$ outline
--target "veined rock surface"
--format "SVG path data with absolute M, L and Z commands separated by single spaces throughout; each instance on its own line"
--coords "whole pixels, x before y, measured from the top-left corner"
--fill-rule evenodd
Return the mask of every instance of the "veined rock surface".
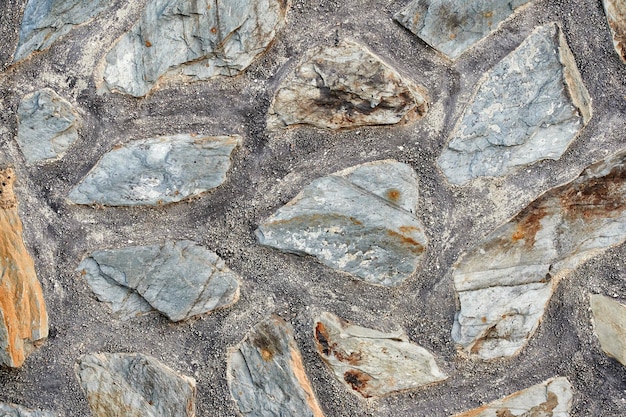
M 56 417 L 56 415 L 49 411 L 41 411 L 31 410 L 17 405 L 4 403 L 0 403 L 0 415 L 3 417 Z
M 604 7 L 616 51 L 622 60 L 626 62 L 626 0 L 603 0 Z
M 590 297 L 590 303 L 593 315 L 595 332 L 603 350 L 606 354 L 614 358 L 626 367 L 626 305 L 620 303 L 608 297 L 600 295 L 592 294 Z

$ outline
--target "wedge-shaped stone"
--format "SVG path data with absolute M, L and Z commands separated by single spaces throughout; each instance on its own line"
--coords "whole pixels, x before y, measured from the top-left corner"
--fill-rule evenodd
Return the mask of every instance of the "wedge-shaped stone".
M 517 48 L 496 65 L 482 80 L 475 95 L 458 122 L 447 146 L 438 160 L 441 169 L 451 183 L 463 183 L 477 177 L 506 175 L 518 168 L 545 159 L 559 159 L 576 135 L 591 118 L 591 100 L 578 71 L 572 54 L 558 25 L 553 23 L 538 28 Z
M 626 306 L 608 297 L 600 295 L 592 294 L 590 297 L 590 302 L 593 315 L 595 332 L 599 340 L 601 346 L 604 352 L 626 366 Z
M 17 405 L 4 403 L 0 403 L 0 415 L 3 417 L 57 417 L 52 412 L 46 411 L 41 411 L 31 410 Z
M 75 364 L 75 372 L 82 388 L 86 394 L 93 417 L 123 416 L 128 417 L 195 417 L 195 408 L 196 384 L 194 379 L 177 373 L 153 358 L 139 353 L 101 353 L 81 356 Z
M 301 355 L 295 342 L 292 327 L 276 315 L 254 326 L 248 335 L 230 355 L 228 367 L 228 379 L 230 391 L 242 416 L 266 417 L 285 416 L 312 417 L 323 417 L 322 411 L 318 403 L 303 366 Z
M 615 49 L 622 60 L 626 62 L 626 0 L 603 0 L 604 8 L 613 39 Z
M 444 380 L 448 377 L 439 370 L 433 355 L 425 349 L 410 342 L 404 332 L 385 333 L 351 324 L 329 313 L 322 313 L 315 323 L 315 338 L 318 352 L 340 381 L 366 398 L 384 395 L 399 391 L 416 388 Z
M 500 400 L 495 401 L 482 407 L 462 413 L 454 415 L 453 417 L 513 417 L 517 416 L 522 417 L 569 417 L 572 405 L 573 391 L 571 386 L 567 378 L 559 377 L 531 387 L 513 394 Z
M 125 319 L 156 309 L 173 321 L 179 321 L 234 304 L 239 299 L 239 277 L 225 265 L 224 261 L 213 252 L 190 241 L 168 241 L 162 245 L 144 246 L 135 246 L 94 252 L 79 264 L 78 269 L 84 276 L 99 300 L 108 304 L 116 314 Z
M 0 170 L 0 309 L 0 365 L 15 367 L 21 366 L 28 355 L 48 337 L 48 318 L 42 289 L 35 272 L 34 263 L 25 246 L 22 235 L 22 223 L 18 214 L 17 201 L 13 192 L 13 184 L 16 179 L 12 169 Z
M 444 0 L 414 0 L 394 16 L 397 21 L 432 47 L 453 60 L 491 33 L 495 31 L 502 22 L 522 6 L 530 2 L 530 0 L 478 0 L 466 1 Z
M 76 204 L 97 204 L 111 206 L 159 205 L 180 201 L 188 197 L 197 195 L 219 186 L 224 182 L 231 163 L 230 156 L 235 147 L 242 142 L 239 136 L 220 136 L 214 137 L 180 134 L 130 142 L 106 153 L 98 163 L 88 174 L 69 194 L 69 200 Z
M 135 96 L 144 96 L 162 79 L 182 76 L 194 80 L 205 80 L 219 75 L 233 76 L 238 74 L 251 64 L 254 59 L 266 50 L 284 23 L 289 0 L 202 0 L 198 1 L 174 0 L 150 0 L 137 24 L 116 43 L 105 59 L 104 80 L 108 89 Z
M 403 78 L 394 70 L 365 48 L 353 42 L 344 41 L 335 47 L 321 47 L 310 51 L 292 76 L 277 92 L 270 107 L 267 125 L 271 130 L 299 124 L 305 124 L 332 129 L 352 128 L 361 126 L 394 124 L 404 120 L 409 120 L 424 116 L 428 107 L 426 94 L 424 89 Z
M 283 251 L 300 255 L 307 254 L 314 256 L 323 264 L 348 273 L 369 283 L 390 286 L 395 286 L 414 273 L 422 257 L 427 241 L 421 222 L 414 216 L 418 198 L 418 181 L 416 173 L 410 166 L 391 160 L 383 160 L 359 165 L 316 180 L 261 225 L 256 232 L 260 243 Z
M 473 249 L 461 256 L 452 269 L 452 275 L 460 304 L 460 310 L 456 315 L 452 336 L 465 352 L 487 359 L 514 355 L 525 345 L 538 326 L 550 298 L 560 278 L 590 258 L 626 240 L 626 150 L 612 157 L 590 166 L 576 179 L 568 184 L 552 189 L 536 200 L 512 219 L 489 235 Z

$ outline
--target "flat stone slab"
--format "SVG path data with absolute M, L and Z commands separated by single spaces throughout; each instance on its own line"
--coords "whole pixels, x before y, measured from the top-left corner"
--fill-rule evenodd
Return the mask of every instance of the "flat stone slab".
M 614 358 L 626 367 L 626 305 L 620 303 L 608 297 L 591 293 L 590 298 L 590 303 L 593 316 L 595 332 L 597 336 L 603 351 L 608 355 Z
M 398 22 L 429 45 L 449 58 L 454 60 L 481 40 L 496 30 L 502 22 L 510 16 L 522 6 L 530 2 L 530 0 L 488 0 L 468 1 L 442 0 L 414 0 L 394 16 Z
M 397 286 L 414 273 L 421 259 L 427 243 L 423 225 L 415 215 L 418 198 L 418 179 L 414 170 L 409 166 L 393 160 L 383 160 L 355 166 L 316 180 L 306 187 L 292 200 L 259 226 L 256 232 L 259 243 L 290 253 L 301 255 L 308 254 L 314 256 L 319 262 L 372 284 L 388 286 Z
M 41 411 L 31 410 L 17 405 L 5 403 L 0 403 L 0 415 L 3 417 L 56 417 L 56 415 L 49 411 Z
M 330 313 L 322 313 L 315 321 L 315 337 L 318 353 L 329 366 L 337 378 L 353 391 L 366 398 L 382 396 L 396 392 L 420 387 L 447 379 L 446 375 L 439 369 L 432 354 L 425 349 L 409 341 L 407 336 L 402 332 L 386 333 L 352 324 Z
M 520 168 L 545 159 L 559 159 L 579 132 L 591 118 L 591 99 L 583 83 L 571 52 L 558 24 L 552 23 L 538 28 L 522 42 L 520 46 L 508 55 L 482 78 L 477 91 L 452 132 L 450 140 L 438 160 L 438 164 L 450 183 L 461 184 L 478 177 L 497 177 L 506 175 Z
M 268 113 L 267 128 L 276 129 L 302 124 L 331 129 L 355 128 L 360 126 L 393 124 L 418 118 L 425 114 L 428 107 L 425 89 L 404 78 L 371 52 L 362 46 L 350 41 L 342 41 L 337 46 L 316 48 L 309 51 L 291 76 L 276 93 Z
M 626 151 L 622 151 L 614 156 L 590 166 L 574 181 L 546 192 L 512 219 L 487 236 L 473 249 L 462 255 L 451 270 L 461 309 L 456 314 L 452 336 L 465 353 L 485 359 L 513 356 L 524 347 L 538 326 L 553 292 L 561 278 L 590 258 L 626 241 Z
M 81 272 L 99 300 L 108 304 L 115 313 L 123 319 L 127 319 L 155 309 L 173 321 L 179 321 L 222 308 L 229 307 L 239 299 L 239 276 L 228 268 L 223 260 L 213 252 L 191 241 L 181 241 L 168 241 L 161 245 L 135 246 L 94 252 L 80 263 L 77 270 Z
M 603 0 L 603 4 L 612 36 L 615 49 L 618 54 L 623 61 L 626 62 L 626 1 L 622 0 Z
M 93 417 L 109 417 L 113 416 L 136 417 L 195 417 L 196 384 L 194 379 L 177 373 L 153 358 L 139 353 L 99 353 L 86 355 L 78 359 L 74 368 L 80 384 L 86 394 Z
M 569 417 L 571 410 L 573 394 L 573 390 L 567 378 L 559 377 L 547 381 L 488 404 L 482 407 L 452 416 L 453 417 L 543 417 Z
M 290 416 L 307 417 L 323 417 L 322 411 L 318 403 L 305 371 L 300 352 L 295 341 L 292 327 L 278 316 L 272 317 L 256 325 L 247 336 L 230 354 L 228 366 L 228 379 L 230 391 L 242 416 L 261 417 Z
M 290 0 L 246 0 L 199 2 L 191 2 L 184 0 L 149 0 L 138 23 L 117 42 L 106 56 L 103 76 L 106 87 L 110 90 L 139 97 L 147 94 L 158 83 L 166 79 L 183 77 L 189 80 L 206 80 L 216 76 L 235 76 L 251 64 L 253 60 L 266 50 L 284 24 Z
M 80 117 L 71 104 L 51 89 L 46 88 L 25 96 L 20 103 L 18 110 L 18 126 L 17 141 L 27 162 L 31 164 L 44 161 L 52 161 L 61 157 L 66 151 L 78 138 L 78 129 L 82 123 Z
M 173 135 L 133 141 L 115 148 L 105 154 L 97 164 L 77 186 L 72 189 L 68 197 L 71 202 L 77 204 L 119 206 L 161 205 L 180 201 L 188 197 L 201 194 L 222 184 L 231 165 L 230 156 L 235 147 L 241 144 L 242 140 L 240 136 L 200 136 L 188 134 Z

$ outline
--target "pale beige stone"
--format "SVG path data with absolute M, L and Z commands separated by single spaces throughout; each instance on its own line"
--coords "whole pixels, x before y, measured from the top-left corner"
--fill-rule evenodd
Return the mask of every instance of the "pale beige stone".
M 590 303 L 593 315 L 595 332 L 602 348 L 605 353 L 619 361 L 622 365 L 626 366 L 626 305 L 620 303 L 606 296 L 592 294 L 590 297 Z

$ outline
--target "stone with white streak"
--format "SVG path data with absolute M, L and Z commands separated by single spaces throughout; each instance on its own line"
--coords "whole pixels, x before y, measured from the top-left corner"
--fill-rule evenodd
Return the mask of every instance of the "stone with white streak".
M 626 62 L 626 0 L 603 0 L 604 9 L 612 36 L 615 49 L 622 60 Z
M 590 295 L 590 303 L 593 316 L 595 332 L 602 348 L 605 353 L 619 361 L 622 365 L 626 366 L 626 305 L 620 303 L 608 297 L 595 294 Z

